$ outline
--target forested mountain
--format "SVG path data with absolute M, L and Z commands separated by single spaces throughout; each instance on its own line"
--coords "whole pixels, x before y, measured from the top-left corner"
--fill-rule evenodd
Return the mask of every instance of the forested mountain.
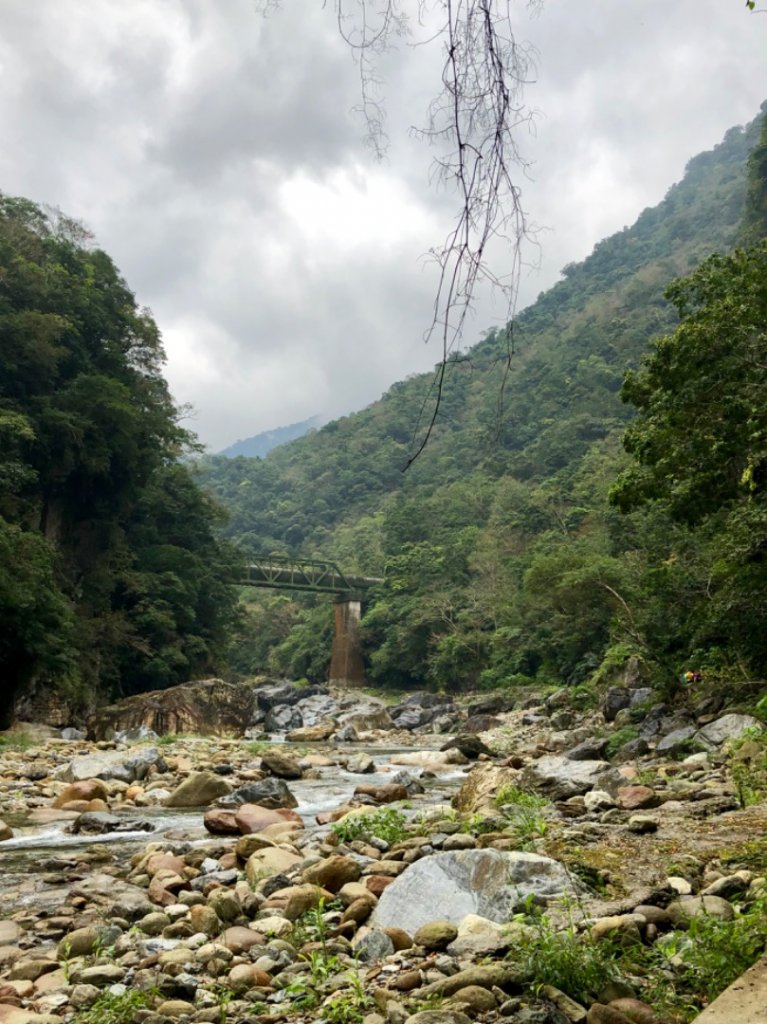
M 229 458 L 240 456 L 249 457 L 263 457 L 276 447 L 301 437 L 320 426 L 322 419 L 318 416 L 313 416 L 308 419 L 260 433 L 244 439 L 239 440 L 221 451 L 217 455 Z
M 10 718 L 16 697 L 25 689 L 54 690 L 83 705 L 105 695 L 168 685 L 211 670 L 222 654 L 234 613 L 228 557 L 214 533 L 219 514 L 178 460 L 194 439 L 178 425 L 177 414 L 161 373 L 163 353 L 157 328 L 148 311 L 140 309 L 106 253 L 94 248 L 81 226 L 26 200 L 0 196 L 0 673 L 0 728 Z
M 635 225 L 600 243 L 584 262 L 564 268 L 564 279 L 516 318 L 512 331 L 495 331 L 451 362 L 434 433 L 424 453 L 405 474 L 402 470 L 424 423 L 418 419 L 430 379 L 422 375 L 394 385 L 378 403 L 258 459 L 204 460 L 203 482 L 232 514 L 226 533 L 244 549 L 336 558 L 347 569 L 387 576 L 363 618 L 372 678 L 388 684 L 449 686 L 537 678 L 578 682 L 635 649 L 668 678 L 691 659 L 714 672 L 718 664 L 740 663 L 744 671 L 767 671 L 763 655 L 726 625 L 736 615 L 731 593 L 743 537 L 727 573 L 716 575 L 723 545 L 716 528 L 686 521 L 662 485 L 632 494 L 624 476 L 611 506 L 607 495 L 629 463 L 621 441 L 633 410 L 620 398 L 623 379 L 650 349 L 651 343 L 705 303 L 699 284 L 680 286 L 665 298 L 670 281 L 690 273 L 713 252 L 727 253 L 739 240 L 757 241 L 764 145 L 760 118 L 744 130 L 733 128 L 715 149 L 691 159 L 683 178 L 657 207 L 644 211 Z M 268 667 L 295 675 L 323 676 L 331 609 L 281 597 L 256 600 L 249 635 L 234 652 L 240 670 Z M 643 411 L 651 407 L 649 369 L 628 384 L 624 396 Z M 713 378 L 696 392 L 700 423 L 717 408 Z M 757 450 L 750 455 L 750 502 L 761 485 L 762 466 Z M 641 462 L 644 435 L 633 432 L 628 447 Z M 741 365 L 739 381 L 755 402 L 756 386 Z M 745 496 L 729 491 L 719 499 L 737 504 Z M 692 492 L 709 484 L 702 475 L 690 484 Z M 756 311 L 751 329 L 764 342 Z M 675 370 L 683 390 L 685 367 Z M 753 150 L 750 185 L 746 161 Z M 748 191 L 749 230 L 744 229 Z

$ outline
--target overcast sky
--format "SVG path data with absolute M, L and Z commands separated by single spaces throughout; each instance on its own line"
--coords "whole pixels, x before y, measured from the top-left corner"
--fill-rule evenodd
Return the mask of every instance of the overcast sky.
M 390 151 L 384 163 L 376 163 L 364 146 L 364 126 L 353 110 L 358 98 L 358 72 L 321 0 L 287 0 L 265 20 L 252 0 L 1 0 L 0 16 L 0 190 L 57 206 L 85 223 L 117 263 L 141 304 L 153 309 L 168 353 L 167 376 L 177 401 L 194 405 L 193 427 L 212 451 L 248 435 L 318 414 L 331 418 L 365 406 L 397 380 L 435 364 L 440 350 L 421 341 L 431 315 L 435 274 L 421 256 L 449 232 L 452 197 L 430 187 L 430 150 L 408 135 L 408 126 L 422 124 L 439 69 L 437 51 L 403 43 L 384 65 Z M 752 120 L 767 95 L 767 14 L 749 14 L 740 0 L 544 0 L 537 15 L 516 4 L 515 33 L 537 49 L 537 67 L 525 97 L 537 114 L 534 133 L 522 132 L 517 140 L 531 167 L 520 179 L 526 214 L 542 229 L 521 280 L 521 306 L 557 280 L 561 267 L 588 254 L 599 239 L 633 222 L 642 209 L 659 201 L 693 155 L 716 144 L 729 126 Z M 464 340 L 469 344 L 504 318 L 504 303 L 482 294 Z

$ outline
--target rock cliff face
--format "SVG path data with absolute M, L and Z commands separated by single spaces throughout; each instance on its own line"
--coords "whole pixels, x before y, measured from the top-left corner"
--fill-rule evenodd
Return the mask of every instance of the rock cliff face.
M 88 735 L 95 740 L 110 739 L 115 732 L 146 725 L 159 735 L 186 733 L 208 736 L 241 737 L 252 720 L 255 707 L 255 691 L 252 684 L 232 684 L 217 678 L 194 682 L 160 691 L 141 693 L 100 709 L 88 718 Z

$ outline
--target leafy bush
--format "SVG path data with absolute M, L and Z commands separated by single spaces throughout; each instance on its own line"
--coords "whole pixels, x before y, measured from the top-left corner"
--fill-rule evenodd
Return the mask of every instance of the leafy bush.
M 634 726 L 625 726 L 613 732 L 608 741 L 605 753 L 609 759 L 625 744 L 639 737 L 639 730 Z
M 406 815 L 392 808 L 383 808 L 363 814 L 347 816 L 332 826 L 332 832 L 343 842 L 350 842 L 356 840 L 368 841 L 372 838 L 380 839 L 388 843 L 392 843 L 402 840 L 406 835 Z
M 500 808 L 512 805 L 516 808 L 522 808 L 532 810 L 540 809 L 548 805 L 548 801 L 538 794 L 521 789 L 513 785 L 507 785 L 499 788 L 496 794 L 494 802 L 496 806 Z
M 610 981 L 618 980 L 621 974 L 617 960 L 618 951 L 612 943 L 604 940 L 596 942 L 587 934 L 578 935 L 573 924 L 563 931 L 555 931 L 548 918 L 543 917 L 536 921 L 525 942 L 514 942 L 507 957 L 521 967 L 524 974 L 534 978 L 536 986 L 553 985 L 577 1001 L 589 1005 Z
M 73 1019 L 73 1024 L 133 1024 L 136 1011 L 149 1008 L 154 996 L 154 992 L 131 989 L 121 994 L 106 993 L 98 998 L 90 1007 L 79 1012 Z

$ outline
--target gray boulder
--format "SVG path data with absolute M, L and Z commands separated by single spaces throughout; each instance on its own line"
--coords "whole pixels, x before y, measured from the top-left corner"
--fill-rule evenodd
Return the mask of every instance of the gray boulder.
M 527 897 L 546 898 L 574 892 L 573 880 L 562 864 L 549 858 L 529 853 L 485 849 L 453 851 L 425 857 L 412 864 L 385 889 L 369 923 L 376 928 L 399 927 L 412 935 L 423 925 L 434 920 L 437 907 L 441 918 L 458 925 L 469 913 L 498 922 L 507 922 L 515 910 Z
M 244 804 L 255 804 L 271 809 L 296 807 L 298 802 L 284 781 L 275 777 L 269 777 L 262 780 L 245 784 L 219 802 L 222 807 L 235 807 Z
M 146 820 L 122 818 L 107 812 L 95 811 L 81 813 L 72 823 L 70 831 L 75 834 L 101 835 L 110 833 L 147 832 L 152 832 L 156 829 L 152 823 Z
M 158 734 L 152 729 L 145 725 L 139 725 L 132 728 L 116 732 L 113 739 L 118 742 L 124 742 L 128 744 L 142 742 L 156 742 L 159 738 Z
M 304 723 L 303 717 L 300 710 L 296 707 L 284 704 L 270 708 L 266 713 L 263 724 L 265 731 L 269 733 L 281 733 L 302 727 Z
M 156 767 L 158 772 L 165 772 L 168 768 L 156 747 L 150 747 L 129 755 L 124 751 L 104 751 L 75 758 L 67 765 L 55 772 L 55 777 L 66 782 L 77 782 L 95 778 L 112 779 L 129 783 L 144 779 L 151 767 Z
M 608 742 L 607 738 L 592 737 L 585 740 L 563 754 L 567 759 L 577 761 L 584 761 L 597 760 L 601 759 L 604 755 Z
M 675 729 L 663 737 L 656 745 L 656 753 L 661 754 L 673 754 L 684 748 L 693 738 L 696 734 L 696 730 L 694 726 L 683 726 L 685 727 Z
M 613 686 L 608 689 L 605 695 L 602 706 L 602 712 L 606 721 L 610 722 L 614 720 L 619 711 L 630 707 L 631 703 L 631 693 L 628 687 L 618 686 Z
M 756 729 L 760 732 L 764 730 L 764 724 L 751 715 L 730 713 L 719 718 L 697 731 L 694 736 L 695 742 L 710 750 L 714 750 L 728 740 L 738 739 L 748 730 Z
M 574 761 L 562 756 L 551 755 L 543 757 L 530 763 L 524 770 L 522 777 L 522 787 L 535 789 L 547 795 L 553 800 L 564 800 L 587 792 L 595 786 L 599 777 L 610 767 L 608 762 L 597 760 Z

